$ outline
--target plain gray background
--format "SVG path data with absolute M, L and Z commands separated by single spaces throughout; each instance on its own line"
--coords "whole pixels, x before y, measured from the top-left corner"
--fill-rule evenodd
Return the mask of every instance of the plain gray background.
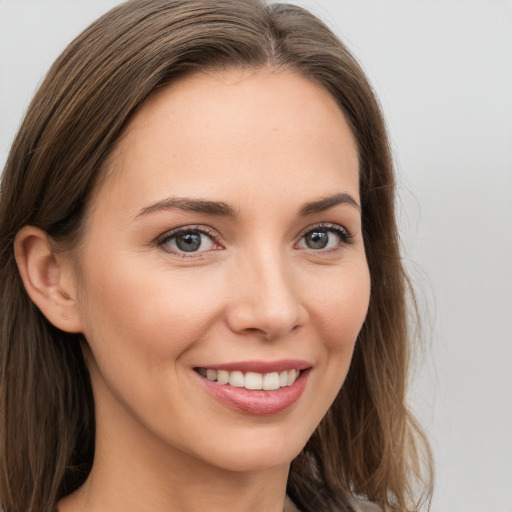
M 512 512 L 512 81 L 512 2 L 505 0 L 310 0 L 297 2 L 319 15 L 341 36 L 362 63 L 380 97 L 389 126 L 399 175 L 400 217 L 405 258 L 419 294 L 430 346 L 417 365 L 411 391 L 411 402 L 431 438 L 436 458 L 437 482 L 432 512 Z M 120 1 L 105 0 L 0 0 L 0 164 L 3 168 L 9 146 L 24 111 L 44 73 L 66 44 L 95 18 Z

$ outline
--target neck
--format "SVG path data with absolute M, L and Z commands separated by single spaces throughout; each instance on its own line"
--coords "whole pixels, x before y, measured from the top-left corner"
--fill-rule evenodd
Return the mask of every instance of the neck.
M 196 473 L 193 479 L 185 472 L 177 477 L 171 474 L 163 486 L 163 478 L 152 479 L 148 474 L 129 475 L 126 479 L 126 472 L 116 478 L 102 478 L 103 471 L 94 468 L 86 483 L 73 494 L 61 500 L 58 508 L 59 512 L 135 512 L 142 510 L 150 510 L 154 512 L 205 512 L 224 512 L 228 510 L 236 510 L 240 512 L 259 512 L 263 510 L 270 512 L 283 512 L 286 481 L 281 474 L 268 471 L 263 475 L 222 474 L 218 471 Z

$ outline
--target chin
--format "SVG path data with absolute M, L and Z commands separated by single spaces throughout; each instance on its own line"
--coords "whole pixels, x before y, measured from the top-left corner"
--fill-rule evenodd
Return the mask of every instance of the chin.
M 235 435 L 231 436 L 226 435 L 226 443 L 211 451 L 211 463 L 227 471 L 242 472 L 249 472 L 269 470 L 289 465 L 293 459 L 299 455 L 310 436 L 310 433 L 299 433 L 291 436 L 289 431 L 279 433 L 271 432 L 272 429 L 262 429 L 247 427 L 251 429 L 250 435 L 240 436 Z

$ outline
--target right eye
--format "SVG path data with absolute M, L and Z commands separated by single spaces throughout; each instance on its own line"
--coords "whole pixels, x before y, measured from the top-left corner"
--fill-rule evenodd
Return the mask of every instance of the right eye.
M 189 253 L 191 256 L 213 250 L 217 250 L 221 247 L 216 241 L 212 233 L 203 228 L 191 228 L 187 227 L 169 232 L 159 239 L 158 245 L 168 252 L 176 253 L 185 257 Z

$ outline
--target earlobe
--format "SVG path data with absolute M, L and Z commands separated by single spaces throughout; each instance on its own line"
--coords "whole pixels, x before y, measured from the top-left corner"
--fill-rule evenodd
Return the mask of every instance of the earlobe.
M 28 295 L 44 315 L 53 325 L 66 332 L 81 332 L 80 316 L 75 297 L 75 288 L 71 273 L 71 264 L 62 255 L 56 254 L 47 234 L 41 229 L 31 226 L 25 226 L 17 233 L 14 244 L 15 256 L 19 271 Z

